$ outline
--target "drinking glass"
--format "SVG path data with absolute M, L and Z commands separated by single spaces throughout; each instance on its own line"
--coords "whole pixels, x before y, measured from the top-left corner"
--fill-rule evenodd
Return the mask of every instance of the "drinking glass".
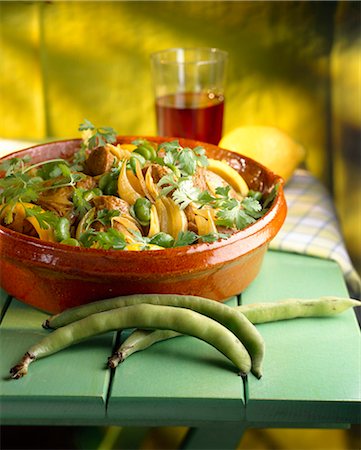
M 215 144 L 219 142 L 222 136 L 224 105 L 224 92 L 226 65 L 228 56 L 226 51 L 215 48 L 173 48 L 151 54 L 151 63 L 155 94 L 155 103 L 158 135 L 162 136 L 187 138 Z

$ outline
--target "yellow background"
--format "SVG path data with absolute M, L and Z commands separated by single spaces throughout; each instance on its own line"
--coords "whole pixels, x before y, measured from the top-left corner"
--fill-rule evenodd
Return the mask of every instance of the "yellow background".
M 160 2 L 146 1 L 91 2 L 87 1 L 5 2 L 0 1 L 0 138 L 37 141 L 78 136 L 77 126 L 85 117 L 97 125 L 113 126 L 120 134 L 154 135 L 156 131 L 149 53 L 170 47 L 212 46 L 228 51 L 229 60 L 224 133 L 238 126 L 253 124 L 278 126 L 307 148 L 306 166 L 328 186 L 334 197 L 349 251 L 357 267 L 361 268 L 361 192 L 360 183 L 361 109 L 360 2 L 314 2 L 164 1 Z M 326 443 L 326 431 L 310 435 L 292 430 L 292 434 L 247 434 L 241 448 L 288 448 L 298 442 L 302 448 L 354 448 L 345 435 L 336 431 L 328 435 L 330 442 Z M 309 443 L 301 439 L 309 436 Z M 160 436 L 151 442 L 160 442 Z
M 229 60 L 224 133 L 238 126 L 252 124 L 278 126 L 307 148 L 306 166 L 333 191 L 349 250 L 357 266 L 361 267 L 360 163 L 361 121 L 360 2 L 330 2 L 150 1 L 82 1 L 6 2 L 0 1 L 0 138 L 32 140 L 45 140 L 78 136 L 77 126 L 85 117 L 97 125 L 111 125 L 121 134 L 156 134 L 149 56 L 151 52 L 174 46 L 210 46 L 228 50 Z

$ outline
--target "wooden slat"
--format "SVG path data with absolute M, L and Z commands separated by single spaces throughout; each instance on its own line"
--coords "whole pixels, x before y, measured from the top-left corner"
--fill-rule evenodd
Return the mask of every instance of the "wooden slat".
M 184 424 L 189 425 L 217 421 L 242 421 L 244 413 L 243 383 L 232 363 L 210 345 L 191 337 L 181 336 L 166 342 L 158 343 L 142 352 L 132 355 L 117 368 L 115 374 L 108 406 L 108 419 L 117 419 L 120 423 L 125 424 L 135 422 L 156 425 Z M 236 298 L 233 298 L 229 304 L 236 305 Z
M 263 379 L 257 380 L 251 376 L 248 381 L 248 399 L 246 407 L 247 420 L 256 421 L 290 422 L 315 423 L 359 423 L 361 407 L 360 400 L 361 389 L 360 380 L 360 335 L 354 312 L 350 310 L 339 315 L 329 318 L 309 318 L 258 325 L 259 330 L 264 337 L 266 344 L 266 353 Z M 348 296 L 339 267 L 334 262 L 292 254 L 268 252 L 261 272 L 255 283 L 250 286 L 242 296 L 242 303 L 280 300 L 288 297 L 313 298 L 326 295 Z
M 2 319 L 7 307 L 8 307 L 9 303 L 11 299 L 7 292 L 0 288 L 0 323 Z
M 43 419 L 45 423 L 52 419 L 69 421 L 73 419 L 86 419 L 105 418 L 105 406 L 110 374 L 109 370 L 105 369 L 107 358 L 112 351 L 114 333 L 110 333 L 82 343 L 35 362 L 29 367 L 29 372 L 24 378 L 17 380 L 8 379 L 9 370 L 20 358 L 28 348 L 50 331 L 42 329 L 41 324 L 48 315 L 13 299 L 6 313 L 0 328 L 1 351 L 0 380 L 1 404 L 1 418 L 6 422 Z

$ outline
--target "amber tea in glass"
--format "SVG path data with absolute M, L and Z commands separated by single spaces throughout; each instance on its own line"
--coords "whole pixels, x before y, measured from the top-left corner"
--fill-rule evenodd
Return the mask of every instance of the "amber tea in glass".
M 224 91 L 225 69 L 227 58 L 227 53 L 221 50 L 210 48 L 195 48 L 193 49 L 171 49 L 152 54 L 152 68 L 154 80 L 157 127 L 158 135 L 163 136 L 181 137 L 199 140 L 217 145 L 222 136 L 224 105 Z

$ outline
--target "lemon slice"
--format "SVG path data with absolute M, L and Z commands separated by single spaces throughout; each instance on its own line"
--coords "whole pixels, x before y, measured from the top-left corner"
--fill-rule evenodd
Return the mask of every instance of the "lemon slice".
M 142 243 L 131 243 L 126 245 L 125 250 L 132 251 L 141 251 L 145 249 L 145 245 Z M 154 244 L 147 244 L 146 246 L 146 250 L 164 250 L 164 248 Z
M 304 147 L 291 138 L 291 137 L 282 131 L 274 127 L 264 126 L 246 126 L 239 127 L 228 133 L 223 137 L 219 143 L 220 147 L 236 152 L 253 159 L 267 167 L 286 181 L 290 179 L 295 170 L 304 159 L 305 155 L 305 151 Z
M 226 162 L 212 159 L 208 159 L 208 163 L 207 169 L 218 175 L 226 181 L 235 191 L 240 193 L 243 197 L 247 196 L 249 189 L 247 184 L 243 178 L 236 170 L 229 166 Z

